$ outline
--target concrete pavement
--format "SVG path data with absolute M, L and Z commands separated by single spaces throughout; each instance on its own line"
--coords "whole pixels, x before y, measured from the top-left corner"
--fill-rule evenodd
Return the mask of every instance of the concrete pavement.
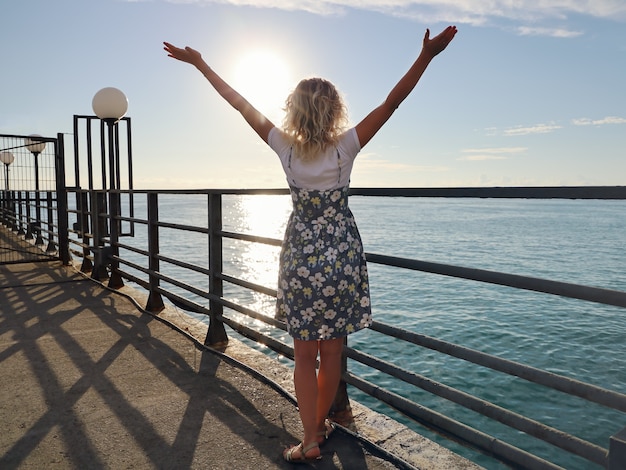
M 202 324 L 168 325 L 180 312 L 165 311 L 159 318 L 140 311 L 126 286 L 118 293 L 105 289 L 73 268 L 62 266 L 57 262 L 0 264 L 0 469 L 140 469 L 147 468 L 170 469 L 202 468 L 215 469 L 275 469 L 294 468 L 282 460 L 281 449 L 297 442 L 302 430 L 295 405 L 286 395 L 221 356 L 198 345 L 191 337 L 202 337 Z M 477 468 L 472 464 L 386 418 L 355 405 L 355 415 L 359 432 L 374 434 L 386 442 L 387 452 L 379 452 L 348 433 L 337 431 L 322 449 L 323 459 L 311 465 L 312 469 Z M 234 339 L 224 353 L 259 369 L 274 381 L 288 387 L 291 371 Z M 388 455 L 403 448 L 405 463 Z M 387 436 L 380 430 L 392 423 Z

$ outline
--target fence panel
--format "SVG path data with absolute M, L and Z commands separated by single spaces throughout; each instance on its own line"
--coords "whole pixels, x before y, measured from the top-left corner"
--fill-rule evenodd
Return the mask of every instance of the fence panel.
M 0 248 L 0 264 L 51 260 L 59 258 L 57 178 L 59 170 L 58 146 L 57 139 L 37 136 L 0 135 L 0 156 L 2 175 L 0 179 Z

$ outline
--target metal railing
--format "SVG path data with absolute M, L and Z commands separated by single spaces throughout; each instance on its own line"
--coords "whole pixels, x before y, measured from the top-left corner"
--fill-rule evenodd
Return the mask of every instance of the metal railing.
M 68 244 L 67 231 L 64 224 L 66 219 L 66 200 L 64 171 L 63 134 L 58 134 L 56 138 L 36 136 L 0 135 L 0 153 L 10 156 L 2 167 L 2 176 L 0 180 L 0 225 L 4 227 L 1 238 L 0 263 L 13 263 L 57 259 L 66 260 L 68 254 L 65 250 Z
M 282 240 L 223 230 L 223 196 L 248 195 L 287 194 L 287 190 L 133 191 L 132 202 L 145 196 L 146 218 L 117 215 L 113 218 L 107 213 L 105 192 L 70 189 L 76 196 L 76 205 L 68 211 L 76 222 L 70 225 L 72 253 L 83 258 L 82 270 L 119 288 L 124 279 L 136 283 L 150 292 L 145 309 L 158 313 L 164 306 L 163 297 L 189 311 L 205 315 L 210 319 L 206 344 L 215 345 L 229 341 L 224 325 L 288 358 L 293 358 L 293 349 L 283 341 L 285 325 L 264 313 L 251 309 L 246 303 L 229 300 L 225 294 L 225 286 L 231 286 L 272 297 L 276 296 L 276 289 L 224 273 L 224 241 L 229 240 L 278 247 Z M 346 357 L 380 373 L 459 405 L 603 468 L 613 469 L 624 468 L 626 445 L 624 422 L 616 422 L 613 434 L 605 448 L 490 402 L 354 348 L 346 346 Z M 384 336 L 384 341 L 398 341 L 430 350 L 556 391 L 626 414 L 626 394 L 621 393 L 404 329 L 375 320 L 370 330 Z M 445 436 L 517 468 L 561 468 L 556 464 L 426 407 L 376 383 L 372 383 L 346 369 L 334 410 L 349 408 L 346 383 L 390 406 L 411 419 Z M 370 253 L 366 253 L 368 263 L 404 270 L 417 271 L 625 308 L 626 292 L 554 281 L 550 280 Z M 353 189 L 351 195 L 372 196 L 491 198 L 626 199 L 626 187 L 554 188 Z M 206 197 L 206 223 L 199 224 L 164 221 L 159 216 L 160 200 L 168 195 Z M 184 260 L 174 254 L 165 254 L 163 250 L 164 232 L 193 234 L 203 241 L 201 252 L 192 260 Z M 144 228 L 146 246 L 138 246 L 111 236 L 120 233 L 122 223 Z M 168 271 L 191 273 L 207 281 L 206 289 L 180 278 L 188 276 L 172 275 Z M 259 329 L 233 312 L 264 326 Z M 116 191 L 122 201 L 129 191 Z M 117 230 L 111 230 L 112 224 L 118 224 Z M 266 327 L 275 333 L 265 333 Z

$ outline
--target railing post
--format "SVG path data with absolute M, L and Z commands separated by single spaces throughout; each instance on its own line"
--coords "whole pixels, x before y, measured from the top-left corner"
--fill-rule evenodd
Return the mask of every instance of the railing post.
M 209 252 L 209 293 L 220 298 L 223 296 L 223 282 L 220 276 L 223 268 L 222 237 L 220 233 L 222 229 L 222 196 L 218 193 L 209 193 L 208 198 Z M 224 325 L 220 318 L 223 312 L 223 306 L 218 302 L 211 300 L 209 301 L 210 315 L 210 322 L 205 344 L 212 346 L 224 345 L 228 343 L 228 339 Z
M 53 208 L 53 196 L 52 191 L 48 191 L 46 196 L 47 200 L 47 210 L 48 244 L 46 250 L 47 253 L 56 252 L 57 250 L 57 246 L 54 242 L 54 231 Z
M 622 470 L 626 469 L 626 428 L 624 428 L 616 434 L 610 437 L 608 460 L 608 470 Z
M 17 200 L 17 224 L 18 230 L 17 234 L 20 236 L 24 236 L 25 234 L 23 218 L 24 218 L 23 209 L 24 202 L 23 197 L 21 192 L 17 192 L 16 196 Z
M 16 205 L 17 191 L 12 191 L 11 206 L 12 221 L 12 225 L 11 227 L 12 231 L 17 233 L 19 230 L 17 223 L 17 209 Z
M 0 217 L 0 221 L 3 225 L 8 226 L 7 218 L 8 216 L 8 194 L 7 196 L 8 191 L 4 190 L 6 191 L 2 191 L 2 203 L 0 207 L 2 212 L 2 216 Z
M 56 176 L 55 174 L 56 184 L 57 212 L 58 228 L 59 257 L 64 265 L 69 265 L 71 261 L 69 242 L 68 210 L 67 189 L 65 175 L 65 164 L 64 141 L 63 133 L 57 133 L 57 139 L 55 156 L 56 160 Z
M 5 225 L 6 209 L 6 202 L 5 191 L 0 192 L 0 224 Z
M 6 192 L 5 190 L 4 211 L 4 222 L 5 226 L 9 229 L 12 229 L 13 226 L 11 222 L 11 210 L 12 192 L 7 190 Z
M 334 401 L 331 407 L 330 414 L 338 414 L 340 415 L 351 410 L 347 389 L 347 384 L 342 378 L 340 382 L 337 391 Z M 344 348 L 342 352 L 341 367 L 341 371 L 342 377 L 347 371 L 347 356 L 346 352 L 347 342 L 347 336 L 344 340 Z
M 43 245 L 42 229 L 41 208 L 41 200 L 39 180 L 39 165 L 38 152 L 34 156 L 35 180 L 35 219 L 36 221 L 33 227 L 34 233 L 36 235 L 35 240 L 35 246 Z
M 8 225 L 7 220 L 7 213 L 8 207 L 7 209 L 8 201 L 7 192 L 5 189 L 0 195 L 0 202 L 1 200 L 0 208 L 1 214 L 0 218 L 0 222 L 4 225 Z
M 91 278 L 99 280 L 108 279 L 108 273 L 106 267 L 108 257 L 105 252 L 104 238 L 107 234 L 107 227 L 105 217 L 101 215 L 103 211 L 106 211 L 106 194 L 102 191 L 92 191 L 91 213 L 93 240 L 94 265 L 92 271 Z
M 89 251 L 90 240 L 93 236 L 90 232 L 89 192 L 79 189 L 78 187 L 76 194 L 76 201 L 78 216 L 77 222 L 74 228 L 80 230 L 80 234 L 84 245 L 82 259 L 83 259 L 80 270 L 84 273 L 91 272 L 93 268 L 93 262 L 89 259 L 90 249 Z M 91 217 L 92 224 L 94 219 Z
M 158 258 L 159 250 L 159 230 L 158 223 L 159 219 L 158 212 L 158 193 L 147 193 L 148 237 L 149 263 L 149 281 L 150 291 L 148 300 L 145 309 L 150 312 L 157 313 L 163 310 L 164 306 L 161 294 L 157 290 L 160 285 L 160 280 L 155 273 L 160 272 L 160 262 Z
M 33 224 L 31 218 L 31 202 L 30 191 L 27 190 L 25 193 L 25 198 L 26 220 L 26 227 L 25 239 L 30 240 L 34 238 L 33 233 Z
M 120 214 L 120 193 L 112 189 L 109 192 L 110 241 L 110 249 L 108 252 L 108 260 L 111 272 L 108 283 L 108 287 L 116 289 L 123 287 L 124 283 L 119 271 L 119 261 L 115 258 L 119 258 L 119 237 L 121 221 L 118 218 Z

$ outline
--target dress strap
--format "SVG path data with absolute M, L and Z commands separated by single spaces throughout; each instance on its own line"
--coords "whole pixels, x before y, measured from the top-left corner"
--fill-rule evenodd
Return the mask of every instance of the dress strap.
M 338 179 L 337 184 L 340 184 L 341 180 L 341 169 L 340 158 L 340 154 L 338 148 L 336 147 L 337 160 L 338 166 Z
M 292 154 L 293 150 L 293 146 L 291 146 L 290 149 L 288 160 L 288 167 L 290 174 L 291 178 L 291 182 L 294 186 L 296 185 L 295 180 L 293 177 L 293 173 L 291 167 Z

